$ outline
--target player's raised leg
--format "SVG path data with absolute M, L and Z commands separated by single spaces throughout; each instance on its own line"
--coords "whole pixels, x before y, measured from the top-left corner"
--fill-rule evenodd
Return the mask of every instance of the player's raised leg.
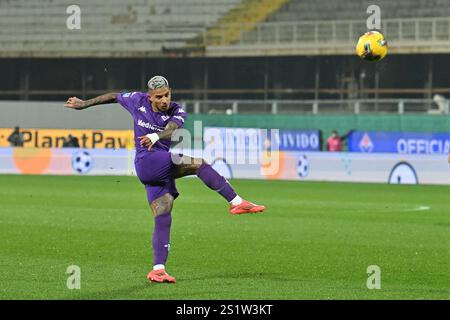
M 230 213 L 234 214 L 255 213 L 265 211 L 265 206 L 255 204 L 241 198 L 235 191 L 226 179 L 222 176 L 207 163 L 204 160 L 183 155 L 177 162 L 176 160 L 175 170 L 174 178 L 178 178 L 190 175 L 196 175 L 211 189 L 218 193 L 230 203 Z
M 170 231 L 172 218 L 171 214 L 174 198 L 170 193 L 167 193 L 150 203 L 154 217 L 154 229 L 152 242 L 154 251 L 153 270 L 147 275 L 148 281 L 159 282 L 164 282 L 175 283 L 176 279 L 167 274 L 165 267 L 169 252 L 170 244 Z

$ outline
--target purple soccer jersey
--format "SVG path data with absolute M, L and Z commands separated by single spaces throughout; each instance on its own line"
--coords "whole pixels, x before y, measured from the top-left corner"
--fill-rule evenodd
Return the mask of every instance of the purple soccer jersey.
M 169 152 L 171 141 L 163 139 L 157 141 L 150 151 L 145 147 L 141 146 L 138 137 L 151 133 L 162 132 L 170 121 L 175 122 L 179 128 L 184 124 L 186 113 L 179 104 L 171 101 L 169 109 L 165 112 L 154 112 L 147 94 L 142 92 L 116 94 L 117 101 L 132 114 L 134 123 L 134 131 L 136 152 L 135 163 L 136 173 L 140 180 L 145 186 L 148 201 L 155 213 L 161 207 L 167 212 L 161 212 L 155 216 L 155 224 L 152 242 L 154 253 L 153 266 L 164 267 L 166 263 L 169 251 L 170 242 L 171 214 L 171 207 L 159 206 L 157 200 L 167 194 L 171 194 L 174 200 L 180 195 L 176 188 L 174 172 L 178 169 L 173 160 L 173 155 Z M 197 176 L 210 188 L 218 192 L 229 202 L 237 197 L 236 193 L 226 179 L 218 174 L 209 164 L 203 163 L 196 171 Z
M 133 117 L 134 125 L 135 146 L 137 154 L 147 151 L 147 147 L 141 146 L 138 137 L 151 133 L 157 133 L 163 131 L 168 123 L 171 121 L 176 123 L 181 129 L 185 121 L 186 113 L 178 103 L 174 102 L 170 102 L 170 108 L 165 112 L 154 112 L 146 92 L 130 92 L 128 93 L 120 93 L 116 96 L 118 103 L 131 113 Z M 161 139 L 154 144 L 151 150 L 169 151 L 171 141 L 169 140 Z

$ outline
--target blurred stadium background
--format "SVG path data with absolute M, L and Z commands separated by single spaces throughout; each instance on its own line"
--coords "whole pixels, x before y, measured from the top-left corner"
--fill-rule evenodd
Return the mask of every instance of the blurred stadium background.
M 145 91 L 149 77 L 159 74 L 168 78 L 173 89 L 173 99 L 182 103 L 188 112 L 186 128 L 193 132 L 195 121 L 202 121 L 203 128 L 277 128 L 292 141 L 307 136 L 306 144 L 291 143 L 282 147 L 281 172 L 273 174 L 260 173 L 260 167 L 243 170 L 225 167 L 222 173 L 235 178 L 401 183 L 450 184 L 450 170 L 446 159 L 450 146 L 450 0 L 342 0 L 336 1 L 314 0 L 79 0 L 0 0 L 0 173 L 47 174 L 99 174 L 132 175 L 131 117 L 120 106 L 98 107 L 81 112 L 64 109 L 62 104 L 71 96 L 87 99 L 108 92 Z M 389 54 L 380 63 L 369 63 L 361 60 L 353 53 L 358 37 L 366 31 L 367 9 L 371 4 L 381 7 L 381 30 L 388 42 Z M 432 206 L 417 194 L 410 207 L 403 207 L 409 198 L 404 193 L 403 203 L 391 205 L 400 212 L 430 210 L 437 224 L 448 225 L 448 207 L 441 201 L 449 189 L 432 189 L 429 193 L 440 199 Z M 442 249 L 441 230 L 426 230 L 420 236 L 431 255 Z M 334 129 L 342 135 L 354 129 L 346 140 L 342 152 L 326 153 L 326 141 Z M 448 287 L 437 289 L 442 283 L 433 287 L 415 288 L 409 297 L 448 297 Z M 64 138 L 70 133 L 78 137 L 86 154 L 61 150 Z M 15 126 L 20 126 L 26 140 L 24 148 L 10 148 L 7 139 Z M 80 28 L 72 29 L 73 4 L 80 9 Z M 335 294 L 326 291 L 313 297 L 362 297 Z M 255 196 L 271 182 L 254 182 Z M 374 195 L 392 191 L 366 187 L 368 194 Z M 325 211 L 332 211 L 340 200 L 338 196 Z M 434 265 L 439 273 L 449 261 Z M 285 186 L 293 189 L 291 197 L 301 184 Z M 374 209 L 377 200 L 367 196 Z M 11 194 L 9 210 L 15 211 Z M 5 297 L 24 297 L 18 293 Z M 397 293 L 403 290 L 400 279 Z M 397 298 L 396 294 L 378 297 Z M 11 184 L 4 175 L 5 186 Z M 239 182 L 252 190 L 249 183 Z M 303 205 L 297 202 L 292 210 Z M 37 293 L 28 297 L 42 297 Z M 271 298 L 287 297 L 282 294 Z
M 448 121 L 438 126 L 426 114 L 449 114 L 447 97 L 450 92 L 448 58 L 450 47 L 450 8 L 448 0 L 417 1 L 413 0 L 375 1 L 381 7 L 382 31 L 388 40 L 390 51 L 386 60 L 376 64 L 369 64 L 354 58 L 354 47 L 359 35 L 366 31 L 367 8 L 373 1 L 354 0 L 329 2 L 306 0 L 281 1 L 239 0 L 110 1 L 107 6 L 101 1 L 77 1 L 81 14 L 81 29 L 70 30 L 67 26 L 69 2 L 53 0 L 31 1 L 6 1 L 1 1 L 0 66 L 3 76 L 0 80 L 0 94 L 2 115 L 0 127 L 12 126 L 11 120 L 12 112 L 30 108 L 30 103 L 13 103 L 9 101 L 65 101 L 69 95 L 85 98 L 116 90 L 144 90 L 150 75 L 163 74 L 171 81 L 176 99 L 183 102 L 190 114 L 225 114 L 227 110 L 239 115 L 254 114 L 270 116 L 288 114 L 293 116 L 306 115 L 344 114 L 348 115 L 363 114 L 382 115 L 420 114 L 413 131 L 420 130 L 423 123 L 433 122 L 432 127 L 441 131 L 448 128 Z M 46 116 L 41 112 L 41 117 L 21 117 L 22 126 L 49 126 Z M 345 122 L 336 122 L 336 129 L 344 131 L 358 127 L 354 117 L 347 117 Z M 108 124 L 95 121 L 94 129 L 101 129 L 98 125 L 114 128 L 130 128 L 127 120 Z M 77 118 L 59 125 L 65 128 L 81 128 Z M 400 120 L 388 130 L 408 130 Z M 333 129 L 326 124 L 320 124 L 326 136 Z M 45 108 L 41 103 L 35 110 Z
M 76 5 L 80 12 L 80 28 L 69 27 L 75 9 L 66 1 L 48 0 L 34 1 L 1 1 L 0 66 L 3 75 L 0 79 L 0 128 L 7 128 L 0 134 L 0 146 L 7 146 L 8 131 L 13 127 L 52 129 L 130 130 L 132 125 L 119 106 L 108 109 L 101 108 L 81 114 L 68 112 L 59 106 L 71 95 L 86 99 L 106 92 L 145 90 L 147 81 L 152 75 L 163 74 L 170 80 L 175 100 L 183 102 L 190 116 L 185 127 L 192 131 L 194 120 L 201 120 L 204 126 L 259 128 L 309 129 L 319 130 L 321 144 L 316 150 L 326 150 L 326 140 L 335 128 L 341 136 L 352 130 L 362 131 L 442 133 L 449 131 L 449 99 L 450 6 L 448 0 L 420 1 L 416 0 L 378 1 L 349 0 L 345 1 L 279 0 L 274 1 L 252 0 L 179 0 L 162 0 L 110 1 L 107 6 L 101 1 L 78 1 Z M 378 63 L 368 63 L 357 58 L 353 52 L 359 35 L 366 31 L 367 9 L 373 3 L 381 8 L 381 29 L 388 41 L 389 53 L 386 59 Z M 427 153 L 445 154 L 449 149 L 447 136 L 441 136 L 440 147 Z M 39 146 L 28 133 L 26 146 Z M 362 142 L 370 150 L 373 137 Z

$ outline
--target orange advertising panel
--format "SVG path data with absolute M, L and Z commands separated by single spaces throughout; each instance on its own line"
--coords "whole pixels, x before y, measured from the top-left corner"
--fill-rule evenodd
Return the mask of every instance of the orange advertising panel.
M 21 128 L 20 131 L 23 136 L 24 144 L 24 148 L 61 148 L 68 137 L 69 134 L 77 138 L 80 146 L 80 148 L 97 148 L 116 149 L 125 148 L 130 149 L 134 147 L 134 134 L 132 130 L 97 130 L 75 129 L 35 129 Z M 13 128 L 0 128 L 0 147 L 6 147 L 11 146 L 7 139 L 13 131 Z

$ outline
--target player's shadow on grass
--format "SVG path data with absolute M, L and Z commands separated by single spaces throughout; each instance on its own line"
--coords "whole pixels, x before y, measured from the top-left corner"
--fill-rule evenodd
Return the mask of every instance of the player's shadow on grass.
M 138 294 L 148 290 L 149 283 L 144 281 L 142 284 L 124 288 L 108 290 L 106 289 L 102 291 L 92 292 L 84 294 L 81 291 L 79 296 L 75 296 L 71 299 L 84 300 L 103 300 L 126 299 L 133 299 L 137 298 L 135 294 L 140 295 Z
M 237 272 L 233 273 L 222 273 L 202 275 L 201 277 L 187 277 L 183 279 L 177 280 L 178 282 L 185 281 L 189 281 L 206 280 L 204 279 L 212 280 L 216 279 L 222 281 L 223 279 L 232 280 L 242 281 L 242 279 L 248 279 L 253 281 L 256 280 L 271 280 L 292 282 L 293 281 L 303 281 L 303 279 L 294 279 L 281 272 L 278 273 L 274 272 L 268 273 L 270 272 L 257 272 L 253 273 L 251 272 L 243 273 Z
M 103 300 L 144 299 L 149 298 L 146 293 L 154 286 L 173 286 L 182 285 L 194 281 L 216 280 L 221 283 L 238 281 L 241 282 L 246 280 L 251 281 L 259 280 L 263 281 L 292 282 L 298 281 L 301 282 L 308 281 L 308 279 L 296 279 L 288 276 L 281 272 L 277 273 L 273 272 L 249 272 L 245 273 L 237 272 L 231 272 L 227 273 L 222 273 L 208 274 L 197 277 L 181 277 L 177 278 L 177 284 L 159 283 L 153 283 L 143 280 L 141 284 L 132 286 L 115 289 L 105 289 L 101 291 L 84 293 L 82 288 L 80 291 L 75 290 L 73 295 L 61 298 L 61 300 Z

